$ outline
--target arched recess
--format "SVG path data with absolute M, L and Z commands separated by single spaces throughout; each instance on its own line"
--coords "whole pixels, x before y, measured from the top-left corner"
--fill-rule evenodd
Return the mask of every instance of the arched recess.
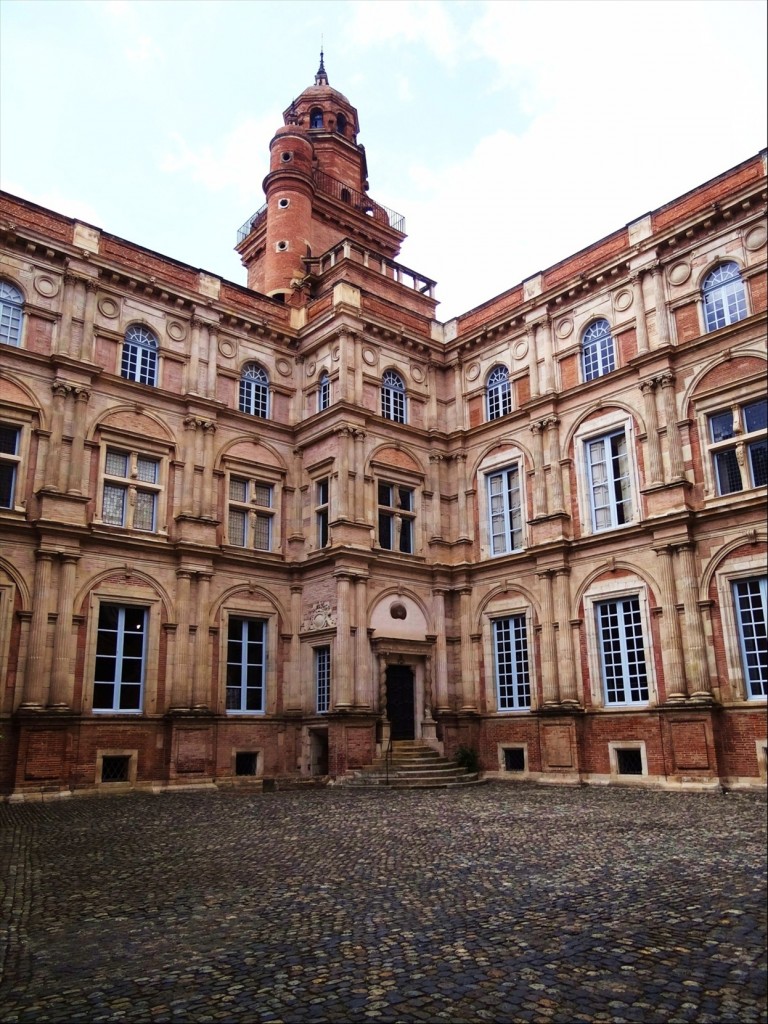
M 418 474 L 422 476 L 426 475 L 424 467 L 418 456 L 409 448 L 405 446 L 396 446 L 386 443 L 376 448 L 368 457 L 368 469 L 374 464 L 389 469 L 401 469 L 407 472 Z
M 734 377 L 739 375 L 739 366 L 743 360 L 754 360 L 753 365 L 748 372 L 755 375 L 765 374 L 768 356 L 764 350 L 752 348 L 742 348 L 722 353 L 716 357 L 707 361 L 691 379 L 682 395 L 681 406 L 684 415 L 688 414 L 690 405 L 699 390 L 705 386 L 707 376 L 725 365 L 729 364 L 733 367 Z
M 73 602 L 73 606 L 77 614 L 87 614 L 87 602 L 90 595 L 106 583 L 142 585 L 151 590 L 159 597 L 163 608 L 163 621 L 175 621 L 175 610 L 173 601 L 164 587 L 155 579 L 146 573 L 126 564 L 121 567 L 116 566 L 98 573 L 82 584 Z
M 541 622 L 540 605 L 537 597 L 530 589 L 516 582 L 513 586 L 509 587 L 505 584 L 498 584 L 482 599 L 476 610 L 474 622 L 474 632 L 481 632 L 484 616 L 488 614 L 488 610 L 494 603 L 513 600 L 517 596 L 521 597 L 526 604 L 533 610 L 535 622 Z
M 287 467 L 279 451 L 271 444 L 262 440 L 255 440 L 253 436 L 245 434 L 234 438 L 219 450 L 215 462 L 215 467 L 218 471 L 227 458 L 251 462 L 255 465 L 272 467 L 286 473 Z
M 24 578 L 20 575 L 12 563 L 0 557 L 0 574 L 7 575 L 9 584 L 15 587 L 18 594 L 21 600 L 21 611 L 27 611 L 31 610 L 31 593 Z M 0 575 L 0 585 L 3 582 Z
M 582 604 L 585 593 L 597 582 L 603 577 L 608 577 L 615 572 L 623 572 L 635 576 L 645 584 L 653 598 L 654 607 L 659 604 L 658 583 L 656 579 L 648 573 L 632 563 L 618 560 L 609 563 L 605 563 L 592 571 L 585 578 L 577 587 L 574 597 L 574 608 L 578 610 Z
M 634 420 L 640 433 L 646 433 L 645 421 L 637 408 L 619 400 L 613 400 L 601 404 L 596 402 L 589 405 L 570 427 L 564 440 L 563 451 L 568 452 L 572 448 L 575 436 L 584 425 L 596 414 L 603 416 L 615 410 L 622 412 Z
M 46 411 L 41 405 L 37 396 L 27 385 L 8 372 L 0 369 L 0 403 L 5 403 L 11 406 L 20 406 L 32 411 L 38 417 L 40 429 L 45 430 L 50 429 Z
M 172 430 L 158 415 L 142 406 L 138 407 L 134 404 L 125 404 L 103 411 L 91 421 L 86 435 L 89 440 L 94 440 L 97 432 L 101 429 L 118 432 L 124 432 L 139 438 L 151 438 L 176 448 L 176 439 Z
M 430 611 L 420 597 L 411 591 L 392 587 L 377 595 L 369 604 L 367 615 L 367 621 L 375 636 L 424 640 L 427 634 L 431 634 L 433 629 Z
M 768 543 L 768 533 L 755 530 L 752 537 L 743 535 L 725 545 L 716 552 L 709 560 L 701 573 L 699 584 L 699 600 L 703 601 L 707 600 L 713 578 L 718 570 L 725 564 L 732 553 L 746 545 L 759 545 Z
M 508 451 L 511 456 L 516 452 L 522 453 L 526 471 L 533 466 L 533 456 L 530 448 L 512 435 L 503 435 L 484 447 L 474 462 L 468 474 L 469 479 L 473 479 L 487 460 Z
M 220 617 L 222 609 L 237 599 L 245 600 L 246 605 L 250 601 L 254 603 L 262 602 L 270 606 L 279 617 L 283 623 L 289 621 L 287 611 L 273 593 L 263 587 L 245 583 L 231 585 L 211 606 L 209 625 L 215 624 Z

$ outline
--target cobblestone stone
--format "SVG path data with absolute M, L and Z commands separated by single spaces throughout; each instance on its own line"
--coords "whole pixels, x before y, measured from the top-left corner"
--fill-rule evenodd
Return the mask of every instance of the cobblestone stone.
M 0 806 L 0 847 L 4 932 L 0 949 L 0 1020 L 17 1024 L 48 1022 L 307 1022 L 598 1022 L 765 1022 L 766 1016 L 766 802 L 763 794 L 678 794 L 625 789 L 561 789 L 493 784 L 457 791 L 360 791 L 341 789 L 243 794 L 199 792 Z

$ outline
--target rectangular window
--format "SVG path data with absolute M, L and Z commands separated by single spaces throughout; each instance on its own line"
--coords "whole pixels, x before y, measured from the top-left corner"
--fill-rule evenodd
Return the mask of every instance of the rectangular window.
M 16 480 L 19 462 L 20 428 L 5 424 L 0 424 L 0 508 L 13 508 L 15 500 Z
M 155 532 L 157 528 L 157 509 L 159 493 L 160 460 L 138 453 L 109 448 L 106 452 L 102 504 L 102 520 L 105 524 L 130 528 L 146 532 Z
M 596 604 L 598 639 L 600 649 L 606 705 L 620 705 L 648 703 L 649 693 L 639 597 L 633 596 Z
M 228 625 L 226 679 L 226 708 L 228 712 L 263 713 L 265 708 L 266 638 L 266 622 L 261 620 L 230 617 Z
M 323 714 L 329 712 L 330 702 L 331 652 L 330 646 L 323 646 L 314 649 L 315 684 L 316 688 L 316 706 L 318 714 Z
M 720 496 L 748 489 L 765 486 L 768 481 L 768 439 L 766 430 L 768 415 L 768 399 L 762 399 L 717 412 L 708 416 L 710 446 L 717 492 Z
M 741 652 L 748 699 L 765 698 L 768 694 L 768 576 L 735 581 L 733 587 L 734 602 L 738 624 Z
M 140 712 L 142 707 L 142 694 L 145 671 L 147 613 L 146 608 L 102 603 L 99 609 L 93 700 L 93 710 L 101 712 Z
M 529 668 L 526 622 L 525 615 L 520 614 L 499 619 L 493 621 L 493 634 L 498 702 L 499 711 L 528 710 L 531 705 L 531 690 Z
M 317 481 L 315 485 L 315 508 L 316 542 L 317 548 L 325 548 L 329 542 L 329 478 L 324 478 Z
M 379 482 L 378 487 L 378 507 L 379 545 L 383 548 L 410 554 L 414 553 L 414 490 L 393 484 Z
M 626 430 L 622 430 L 585 442 L 589 480 L 589 491 L 593 528 L 595 532 L 623 525 L 632 520 L 632 507 L 630 465 L 628 456 Z
M 507 553 L 522 548 L 522 514 L 520 476 L 519 468 L 516 466 L 487 476 L 491 546 L 491 550 L 494 555 Z
M 266 551 L 272 550 L 273 496 L 273 489 L 272 485 L 257 481 L 231 476 L 229 481 L 228 528 L 228 542 L 232 545 Z

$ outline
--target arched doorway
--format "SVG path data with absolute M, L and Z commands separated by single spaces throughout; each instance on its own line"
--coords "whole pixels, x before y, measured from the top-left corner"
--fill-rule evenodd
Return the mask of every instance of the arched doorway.
M 386 668 L 386 711 L 390 726 L 390 735 L 392 740 L 411 740 L 415 738 L 415 697 L 414 674 L 409 665 L 391 664 Z

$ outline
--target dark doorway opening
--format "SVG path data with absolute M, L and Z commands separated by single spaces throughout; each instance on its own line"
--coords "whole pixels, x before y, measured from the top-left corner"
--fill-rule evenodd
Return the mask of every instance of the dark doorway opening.
M 390 723 L 390 735 L 393 740 L 407 740 L 415 738 L 414 680 L 413 672 L 408 666 L 400 665 L 388 665 L 386 675 L 387 697 L 387 717 Z
M 328 734 L 327 730 L 310 730 L 310 774 L 313 776 L 324 776 L 328 774 L 329 760 L 329 755 Z

